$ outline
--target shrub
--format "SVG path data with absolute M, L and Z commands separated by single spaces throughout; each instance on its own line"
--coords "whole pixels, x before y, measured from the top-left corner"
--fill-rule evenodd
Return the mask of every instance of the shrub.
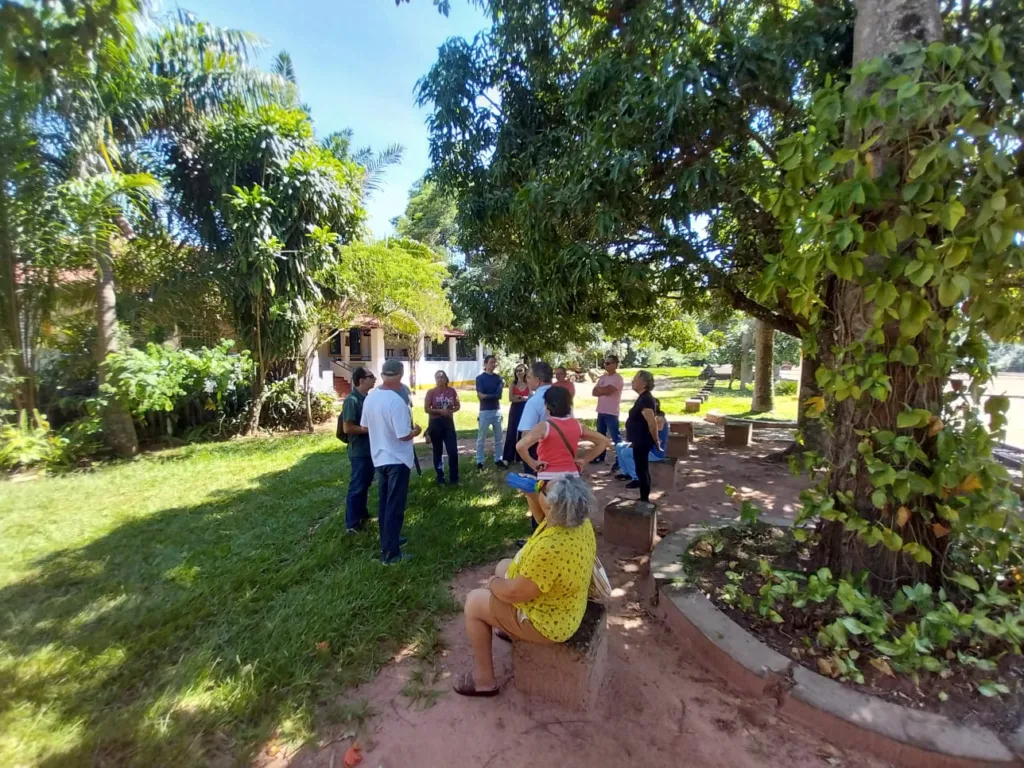
M 790 396 L 798 394 L 799 382 L 788 380 L 780 380 L 776 382 L 774 391 L 776 395 L 783 396 Z
M 164 435 L 212 436 L 232 431 L 251 398 L 250 384 L 253 367 L 248 351 L 232 354 L 233 341 L 225 340 L 215 347 L 192 350 L 173 350 L 151 343 L 144 349 L 129 349 L 107 356 L 108 377 L 102 395 L 121 399 L 127 405 L 135 420 L 140 433 L 154 438 Z
M 267 385 L 267 392 L 260 418 L 261 426 L 271 430 L 293 430 L 304 429 L 307 424 L 304 393 L 298 388 L 296 376 L 290 376 Z M 328 393 L 317 393 L 311 397 L 311 412 L 315 424 L 323 423 L 332 418 L 335 413 L 335 397 Z
M 38 465 L 48 466 L 63 463 L 66 439 L 51 431 L 47 420 L 37 410 L 32 413 L 31 421 L 27 411 L 23 410 L 18 413 L 17 421 L 0 424 L 0 468 L 7 471 L 27 468 Z

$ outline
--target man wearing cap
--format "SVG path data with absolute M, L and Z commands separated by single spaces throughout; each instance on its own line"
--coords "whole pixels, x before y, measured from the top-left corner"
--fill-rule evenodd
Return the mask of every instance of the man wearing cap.
M 367 504 L 368 493 L 373 480 L 374 470 L 370 442 L 367 429 L 361 425 L 364 402 L 368 393 L 373 389 L 376 380 L 372 372 L 362 366 L 354 370 L 352 376 L 353 389 L 344 402 L 342 412 L 342 427 L 348 438 L 348 455 L 351 466 L 350 480 L 346 500 L 346 513 L 345 518 L 346 532 L 353 534 L 361 530 L 369 516 Z
M 368 430 L 373 464 L 376 469 L 379 486 L 379 504 L 378 515 L 382 561 L 386 564 L 396 563 L 409 556 L 401 554 L 400 543 L 411 470 L 414 465 L 413 439 L 421 433 L 420 427 L 413 424 L 411 410 L 401 396 L 403 366 L 400 361 L 391 359 L 385 362 L 381 370 L 382 385 L 368 394 L 364 402 L 361 423 Z

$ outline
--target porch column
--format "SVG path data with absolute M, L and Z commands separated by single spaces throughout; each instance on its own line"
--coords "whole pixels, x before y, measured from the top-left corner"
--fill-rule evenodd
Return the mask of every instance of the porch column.
M 341 329 L 339 332 L 341 339 L 342 362 L 347 365 L 350 363 L 351 352 L 350 345 L 350 329 Z
M 454 336 L 450 336 L 448 339 L 448 348 L 449 362 L 453 363 L 457 363 L 457 345 L 458 339 Z
M 371 328 L 370 337 L 370 367 L 375 376 L 380 379 L 382 366 L 385 359 L 385 341 L 383 328 L 379 327 Z
M 477 364 L 478 368 L 482 369 L 484 360 L 484 347 L 481 341 L 477 346 L 476 352 Z

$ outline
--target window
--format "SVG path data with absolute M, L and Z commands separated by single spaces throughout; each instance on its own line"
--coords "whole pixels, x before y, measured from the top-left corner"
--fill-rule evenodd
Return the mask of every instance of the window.
M 429 361 L 449 361 L 449 337 L 444 337 L 442 341 L 437 341 L 429 338 L 425 339 L 425 359 Z
M 329 342 L 329 356 L 341 357 L 343 354 L 342 350 L 343 332 L 339 331 L 336 329 L 332 332 L 334 333 Z
M 468 337 L 459 337 L 457 340 L 457 360 L 462 361 L 475 361 L 477 358 L 477 343 Z
M 363 340 L 364 336 L 368 337 L 370 332 L 359 328 L 353 328 L 348 330 L 348 339 L 350 354 L 350 360 L 359 361 L 365 361 L 369 359 L 368 354 L 369 347 L 368 338 L 364 347 Z

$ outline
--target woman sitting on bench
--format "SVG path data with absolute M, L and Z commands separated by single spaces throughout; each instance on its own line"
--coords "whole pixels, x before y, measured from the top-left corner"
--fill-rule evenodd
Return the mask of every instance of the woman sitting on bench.
M 455 677 L 454 690 L 464 696 L 495 696 L 499 691 L 492 660 L 492 630 L 497 630 L 501 639 L 542 644 L 563 643 L 577 631 L 583 619 L 596 556 L 596 539 L 590 518 L 598 503 L 585 480 L 578 476 L 567 476 L 552 481 L 537 494 L 544 517 L 538 528 L 513 560 L 501 560 L 485 588 L 472 590 L 467 597 L 464 610 L 466 631 L 474 652 L 474 671 Z

